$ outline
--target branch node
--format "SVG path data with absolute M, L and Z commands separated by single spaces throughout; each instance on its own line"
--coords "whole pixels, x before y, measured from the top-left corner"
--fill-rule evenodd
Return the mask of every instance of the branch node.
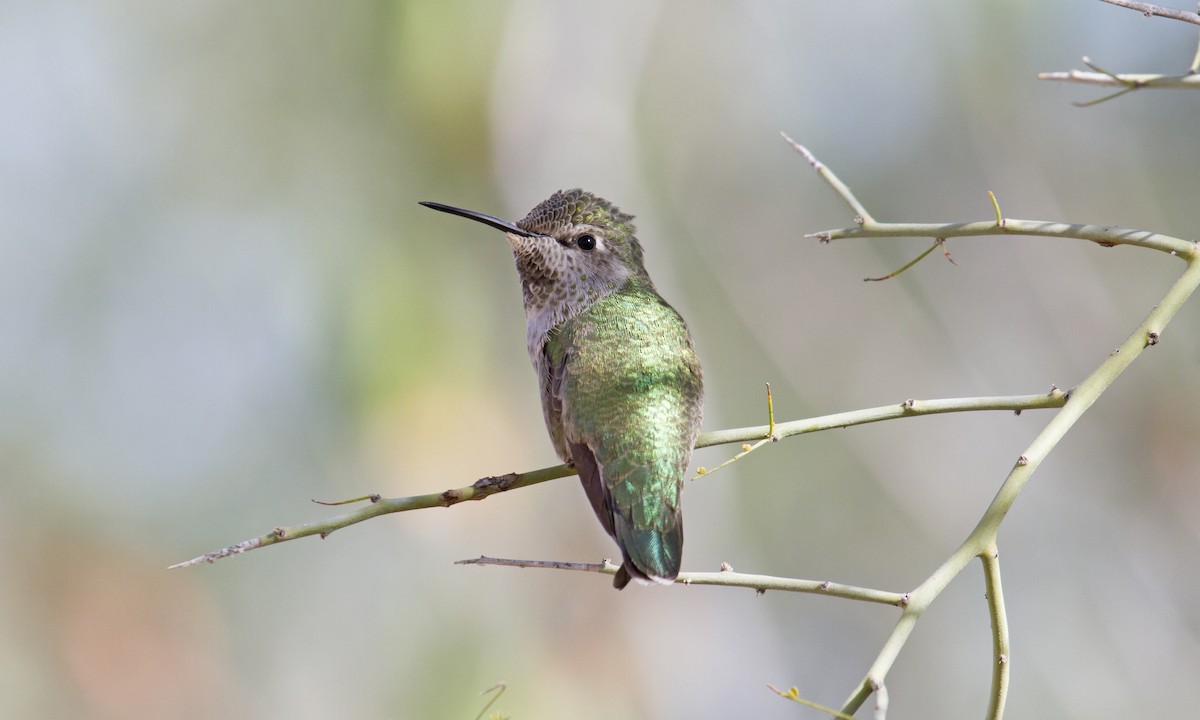
M 1021 466 L 1026 466 L 1029 464 L 1029 460 L 1024 454 L 1018 457 L 1016 465 Z
M 476 481 L 472 486 L 475 490 L 502 492 L 509 490 L 515 484 L 519 478 L 516 473 L 509 473 L 499 476 L 487 476 Z
M 272 534 L 277 538 L 281 539 L 281 540 L 286 538 L 286 530 L 282 527 L 277 527 L 272 530 Z
M 722 562 L 719 567 L 720 572 L 733 572 L 733 567 L 727 562 Z
M 1156 346 L 1159 342 L 1159 333 L 1155 331 L 1150 331 L 1147 333 L 1146 344 L 1148 346 Z

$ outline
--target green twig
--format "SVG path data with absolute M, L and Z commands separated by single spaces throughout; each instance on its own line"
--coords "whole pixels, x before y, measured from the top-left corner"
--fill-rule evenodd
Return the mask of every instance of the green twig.
M 1001 583 L 998 551 L 994 545 L 980 554 L 985 576 L 986 594 L 993 642 L 992 671 L 992 684 L 988 711 L 986 716 L 987 720 L 998 720 L 1002 718 L 1009 686 L 1011 654 L 1009 644 L 1009 637 L 1004 597 Z
M 933 601 L 972 559 L 994 553 L 999 527 L 1030 476 L 1085 411 L 1146 348 L 1158 344 L 1162 330 L 1200 284 L 1200 250 L 1197 243 L 1155 233 L 1110 227 L 1014 220 L 1001 217 L 999 221 L 958 224 L 865 223 L 858 226 L 814 234 L 820 241 L 853 237 L 952 237 L 1005 234 L 1078 238 L 1109 246 L 1121 244 L 1154 249 L 1187 261 L 1187 268 L 1138 328 L 1081 383 L 1070 391 L 1070 400 L 1054 416 L 1017 461 L 973 531 L 960 547 L 911 594 L 900 618 L 868 672 L 843 705 L 843 711 L 852 715 L 884 680 L 920 617 Z M 995 690 L 991 718 L 998 720 L 1003 709 L 1003 697 Z M 999 590 L 998 564 L 985 565 L 985 571 Z M 992 605 L 993 623 L 1003 619 L 1003 605 Z M 845 184 L 829 184 L 840 195 L 853 197 Z M 1007 687 L 1007 670 L 995 676 L 1001 689 Z M 998 645 L 1003 631 L 1003 643 L 1007 645 L 1007 630 L 995 630 Z
M 481 694 L 486 695 L 495 691 L 495 693 L 481 710 L 474 720 L 480 720 L 491 706 L 503 695 L 507 688 L 506 683 L 500 682 L 485 690 Z
M 769 442 L 778 442 L 779 438 L 775 433 L 775 422 L 773 408 L 773 399 L 770 384 L 766 383 L 768 419 L 767 435 L 752 445 L 748 444 L 742 445 L 742 451 L 713 468 L 709 469 L 702 466 L 697 468 L 697 475 L 691 478 L 694 482 L 702 476 L 708 476 L 726 467 L 749 454 L 760 447 Z
M 898 269 L 884 276 L 878 277 L 869 277 L 863 279 L 867 282 L 877 282 L 891 279 L 901 274 L 919 262 L 940 246 L 944 241 L 938 237 L 931 246 L 912 260 Z
M 207 563 L 258 548 L 316 535 L 323 538 L 337 530 L 381 515 L 434 507 L 449 507 L 462 502 L 481 500 L 496 494 L 574 475 L 574 469 L 564 464 L 536 470 L 482 478 L 471 485 L 429 494 L 396 498 L 381 498 L 375 495 L 365 497 L 375 498 L 369 505 L 326 519 L 293 526 L 279 527 L 263 535 L 172 565 L 172 569 Z M 701 433 L 696 444 L 697 448 L 759 440 L 765 437 L 785 437 L 891 419 L 952 412 L 1039 409 L 1060 407 L 1066 400 L 1065 394 L 1056 389 L 1045 395 L 943 399 L 926 401 L 908 400 L 903 403 L 775 424 L 772 407 L 769 412 L 772 422 L 767 425 Z
M 798 143 L 785 133 L 781 132 L 783 139 L 797 152 L 802 155 L 824 180 L 832 186 L 849 206 L 855 214 L 855 221 L 860 224 L 868 224 L 874 222 L 871 216 L 864 207 L 834 173 L 819 161 L 815 157 L 808 149 Z
M 785 691 L 780 690 L 772 685 L 768 684 L 767 687 L 773 692 L 785 699 L 810 707 L 841 720 L 855 720 L 852 716 L 846 714 L 834 709 L 826 707 L 801 697 L 797 688 L 793 686 L 789 690 Z

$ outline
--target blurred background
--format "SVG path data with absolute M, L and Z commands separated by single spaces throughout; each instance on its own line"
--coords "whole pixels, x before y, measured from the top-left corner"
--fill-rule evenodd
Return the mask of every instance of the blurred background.
M 823 598 L 712 588 L 610 588 L 609 578 L 577 573 L 453 566 L 475 555 L 595 562 L 614 553 L 573 478 L 455 507 L 405 513 L 205 566 L 167 572 L 167 565 L 270 530 L 335 514 L 308 500 L 421 494 L 555 463 L 526 354 L 519 286 L 502 236 L 417 206 L 437 199 L 515 219 L 557 189 L 584 186 L 636 215 L 652 277 L 689 322 L 706 369 L 706 430 L 763 424 L 768 380 L 780 420 L 933 397 L 1035 393 L 1076 384 L 1129 333 L 1183 268 L 1154 252 L 1012 236 L 950 241 L 955 267 L 935 254 L 894 281 L 870 284 L 925 249 L 925 239 L 817 243 L 802 234 L 851 224 L 850 212 L 777 134 L 784 129 L 834 169 L 880 221 L 989 220 L 991 189 L 1008 217 L 1119 225 L 1197 237 L 1197 93 L 1150 90 L 1085 110 L 1070 106 L 1105 90 L 1036 81 L 1036 72 L 1076 68 L 1085 54 L 1112 71 L 1184 73 L 1195 51 L 1197 28 L 1093 2 L 493 2 L 436 2 L 0 3 L 0 704 L 3 717 L 174 718 L 475 718 L 494 682 L 509 683 L 494 709 L 521 718 L 819 717 L 766 691 L 767 682 L 837 706 L 860 680 L 898 616 L 894 609 Z M 1104 718 L 1189 715 L 1200 698 L 1200 444 L 1200 303 L 1194 298 L 1148 353 L 1090 410 L 1037 473 L 1002 528 L 1001 548 L 1013 643 L 1010 717 Z M 937 416 L 805 436 L 773 445 L 686 489 L 687 570 L 735 569 L 909 591 L 968 534 L 1014 461 L 1051 413 Z M 972 565 L 925 615 L 888 678 L 893 718 L 981 716 L 987 703 L 991 649 L 981 570 Z M 698 450 L 694 462 L 714 467 L 737 449 Z

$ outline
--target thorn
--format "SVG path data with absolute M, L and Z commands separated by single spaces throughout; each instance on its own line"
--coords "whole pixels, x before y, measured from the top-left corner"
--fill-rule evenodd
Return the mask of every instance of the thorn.
M 948 261 L 953 265 L 957 266 L 957 263 L 952 256 L 948 250 L 946 246 L 946 238 L 938 238 L 937 242 L 941 247 L 944 257 Z
M 765 383 L 769 425 L 768 431 L 768 435 L 774 443 L 778 441 L 775 431 L 776 426 L 773 408 L 773 396 L 770 383 Z
M 1003 216 L 997 199 L 995 195 L 992 191 L 988 191 L 988 195 L 991 201 L 991 203 L 995 212 L 997 226 L 1003 230 L 1006 226 L 1006 222 Z

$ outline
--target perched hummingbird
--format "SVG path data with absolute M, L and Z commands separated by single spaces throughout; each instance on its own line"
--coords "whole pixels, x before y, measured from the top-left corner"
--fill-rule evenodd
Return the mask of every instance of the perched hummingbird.
M 672 583 L 680 569 L 683 538 L 680 492 L 700 426 L 702 411 L 702 376 L 690 334 L 682 317 L 658 294 L 643 264 L 643 251 L 635 235 L 632 217 L 595 195 L 576 189 L 556 192 L 516 224 L 478 212 L 426 201 L 422 205 L 483 223 L 506 232 L 522 284 L 529 354 L 539 381 L 546 426 L 559 457 L 576 469 L 596 516 L 622 551 L 623 562 L 613 581 L 618 590 L 632 579 Z

